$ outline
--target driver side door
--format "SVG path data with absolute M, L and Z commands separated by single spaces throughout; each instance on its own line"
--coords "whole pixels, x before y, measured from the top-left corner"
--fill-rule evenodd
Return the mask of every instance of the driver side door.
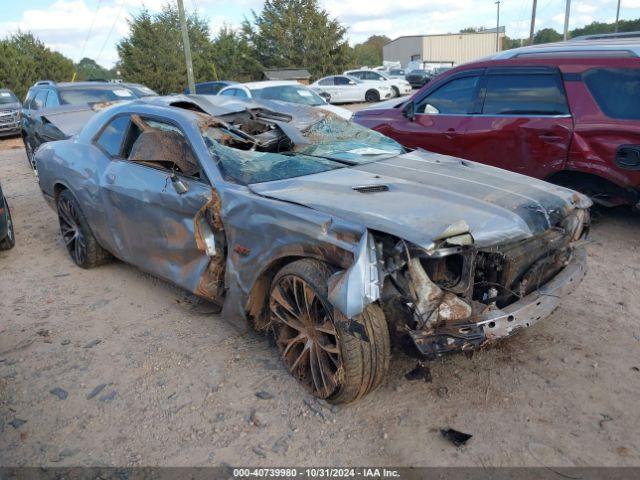
M 187 139 L 179 126 L 165 119 L 141 117 L 134 115 L 123 115 L 114 119 L 99 135 L 97 143 L 112 159 L 100 178 L 102 204 L 111 235 L 111 242 L 118 257 L 125 261 L 153 274 L 168 280 L 192 292 L 196 292 L 210 262 L 210 256 L 197 245 L 195 231 L 195 220 L 201 210 L 211 200 L 212 190 Z M 110 134 L 109 126 L 116 121 L 120 122 L 119 130 L 125 132 L 117 147 L 107 151 L 108 142 L 102 142 L 103 136 Z M 117 138 L 110 143 L 118 144 Z
M 481 72 L 476 70 L 461 73 L 427 91 L 425 95 L 415 101 L 415 115 L 414 120 L 401 116 L 390 125 L 390 130 L 388 134 L 405 146 L 411 148 L 421 148 L 430 151 L 469 159 L 464 133 L 465 134 L 470 118 L 477 108 L 481 76 Z

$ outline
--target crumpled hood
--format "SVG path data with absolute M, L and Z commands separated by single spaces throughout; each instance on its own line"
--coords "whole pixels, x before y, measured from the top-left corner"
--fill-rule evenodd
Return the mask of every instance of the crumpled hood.
M 507 241 L 513 241 L 537 235 L 556 225 L 575 207 L 589 207 L 591 203 L 587 197 L 570 190 L 508 171 L 456 158 L 423 151 L 416 151 L 393 158 L 350 168 L 344 168 L 302 177 L 251 185 L 252 191 L 261 195 L 303 205 L 373 229 L 394 235 L 429 249 L 448 227 L 461 221 L 465 221 L 477 247 L 484 247 Z M 353 188 L 364 186 L 386 186 L 389 190 L 363 193 Z

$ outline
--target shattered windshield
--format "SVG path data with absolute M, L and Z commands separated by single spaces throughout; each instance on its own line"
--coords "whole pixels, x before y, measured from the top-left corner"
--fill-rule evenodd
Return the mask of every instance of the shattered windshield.
M 307 145 L 297 145 L 294 150 L 304 154 L 330 158 L 352 162 L 356 164 L 368 163 L 404 153 L 404 148 L 394 140 L 379 133 L 350 121 L 346 121 L 334 115 L 327 115 L 324 119 L 314 124 L 303 133 L 306 139 L 311 143 Z
M 242 120 L 238 117 L 233 124 L 216 126 L 212 125 L 205 129 L 202 134 L 211 155 L 216 162 L 225 180 L 245 185 L 279 180 L 303 176 L 380 160 L 404 153 L 403 147 L 393 140 L 379 133 L 338 117 L 329 113 L 319 115 L 320 120 L 301 131 L 289 124 L 263 122 L 256 118 Z
M 311 106 L 326 105 L 326 102 L 316 93 L 310 89 L 301 85 L 297 86 L 293 85 L 282 85 L 251 90 L 254 98 L 266 100 L 277 100 Z

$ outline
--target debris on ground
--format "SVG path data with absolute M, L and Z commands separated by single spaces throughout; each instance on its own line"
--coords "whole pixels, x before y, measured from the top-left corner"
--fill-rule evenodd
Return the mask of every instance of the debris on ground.
M 100 401 L 102 402 L 109 403 L 114 400 L 117 394 L 117 391 L 114 390 L 106 394 L 99 398 Z
M 602 418 L 598 421 L 599 426 L 602 430 L 603 427 L 603 424 L 607 422 L 613 421 L 613 418 L 610 416 L 606 414 L 600 413 L 600 414 Z
M 265 391 L 260 391 L 255 394 L 259 399 L 261 399 L 266 400 L 275 398 L 274 397 L 273 394 L 270 393 Z
M 267 423 L 263 415 L 255 410 L 251 413 L 250 418 L 250 423 L 259 428 L 264 428 L 267 424 Z
M 57 397 L 61 400 L 65 400 L 68 396 L 68 392 L 60 387 L 56 387 L 52 389 L 48 392 Z
M 424 381 L 428 383 L 432 382 L 432 377 L 430 369 L 422 363 L 418 363 L 418 365 L 414 369 L 410 371 L 405 374 L 405 378 L 409 381 L 413 381 L 417 380 L 424 379 Z
M 28 421 L 22 419 L 16 418 L 13 419 L 13 420 L 8 423 L 15 429 L 18 429 Z
M 101 343 L 103 341 L 99 339 L 95 339 L 85 345 L 84 348 L 92 348 Z
M 448 429 L 441 429 L 440 432 L 444 438 L 445 438 L 455 445 L 457 448 L 463 445 L 473 436 L 470 434 L 464 433 L 450 428 Z
M 252 448 L 252 451 L 257 455 L 262 458 L 266 458 L 267 455 L 265 450 L 259 447 L 256 446 Z
M 106 382 L 95 387 L 86 397 L 87 400 L 90 400 L 97 396 L 107 385 Z

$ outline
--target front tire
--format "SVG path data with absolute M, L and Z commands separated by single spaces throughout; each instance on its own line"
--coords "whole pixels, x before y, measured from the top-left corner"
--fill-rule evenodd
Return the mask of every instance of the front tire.
M 400 96 L 400 92 L 397 86 L 392 86 L 393 94 L 394 97 L 398 97 Z
M 5 220 L 7 227 L 7 233 L 5 237 L 0 242 L 0 250 L 8 250 L 14 247 L 15 243 L 15 234 L 13 226 L 12 219 L 9 207 L 5 199 L 4 203 L 5 205 Z
M 365 95 L 365 101 L 369 103 L 378 102 L 380 101 L 380 95 L 378 91 L 376 90 L 368 90 Z
M 34 152 L 33 147 L 32 147 L 28 137 L 23 137 L 23 142 L 24 142 L 27 159 L 31 168 L 35 173 L 36 169 L 36 168 L 34 156 Z
M 111 259 L 111 255 L 99 245 L 92 233 L 86 220 L 80 209 L 76 199 L 69 190 L 63 190 L 58 196 L 56 202 L 61 232 L 64 243 L 72 259 L 79 267 L 87 269 L 95 267 L 106 263 Z
M 362 314 L 353 320 L 362 326 L 367 338 L 356 336 L 348 329 L 350 322 L 338 311 L 331 306 L 327 298 L 327 282 L 333 271 L 327 264 L 314 260 L 305 259 L 292 262 L 279 271 L 272 283 L 269 300 L 271 323 L 275 340 L 283 361 L 290 373 L 313 395 L 333 403 L 347 403 L 362 397 L 379 386 L 388 371 L 390 355 L 390 339 L 384 315 L 380 307 L 375 304 L 368 305 Z

